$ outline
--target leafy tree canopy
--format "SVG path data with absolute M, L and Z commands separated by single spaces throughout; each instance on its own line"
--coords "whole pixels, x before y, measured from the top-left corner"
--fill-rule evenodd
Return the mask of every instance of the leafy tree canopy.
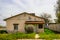
M 57 19 L 57 23 L 60 23 L 60 12 L 56 14 Z
M 45 18 L 45 23 L 49 23 L 51 16 L 50 14 L 44 13 L 39 16 Z

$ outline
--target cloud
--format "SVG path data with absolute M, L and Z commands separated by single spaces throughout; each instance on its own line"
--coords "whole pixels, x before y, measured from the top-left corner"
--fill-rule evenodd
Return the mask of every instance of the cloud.
M 11 13 L 13 15 L 19 14 L 20 12 L 24 12 L 25 11 L 25 12 L 34 12 L 36 15 L 40 15 L 41 13 L 43 13 L 43 12 L 51 14 L 53 19 L 55 18 L 55 10 L 54 10 L 55 8 L 54 8 L 54 5 L 55 5 L 57 0 L 0 0 L 0 15 L 2 15 L 2 16 L 0 16 L 0 21 L 2 21 L 2 22 L 0 22 L 0 25 L 1 23 L 4 24 L 3 19 L 4 19 L 4 17 L 6 18 L 11 16 Z M 3 18 L 2 16 L 4 16 Z M 53 15 L 52 14 L 53 14 Z M 2 17 L 2 18 L 1 18 Z

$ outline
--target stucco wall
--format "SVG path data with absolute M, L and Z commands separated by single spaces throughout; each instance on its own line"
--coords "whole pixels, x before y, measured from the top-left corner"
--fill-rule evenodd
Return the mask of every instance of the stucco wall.
M 14 31 L 14 27 L 13 24 L 18 24 L 18 31 L 22 32 L 26 32 L 24 30 L 25 23 L 24 25 L 25 21 L 25 19 L 24 15 L 20 15 L 9 19 L 6 21 L 7 27 L 7 31 L 10 31 L 8 32 L 13 31 Z
M 7 23 L 6 28 L 8 32 L 13 32 L 14 31 L 14 27 L 13 24 L 18 24 L 18 31 L 21 32 L 25 32 L 24 26 L 25 28 L 25 21 L 28 21 L 28 17 L 31 17 L 33 19 L 30 21 L 34 21 L 35 17 L 36 19 L 36 21 L 43 21 L 44 23 L 44 19 L 41 19 L 30 15 L 26 14 L 21 14 L 23 15 L 19 15 L 11 18 L 7 20 L 6 21 L 6 25 Z
M 31 20 L 32 21 L 43 21 L 44 23 L 44 19 L 36 17 L 29 15 L 26 14 L 26 21 L 31 21 L 29 20 L 28 19 L 30 16 Z
M 45 22 L 44 19 L 38 18 L 30 15 L 26 15 L 26 21 L 30 21 L 28 19 L 30 16 L 32 21 L 41 21 Z M 43 23 L 43 28 L 39 29 L 38 27 L 38 23 L 36 27 L 38 29 L 37 32 L 44 32 L 44 25 Z M 37 20 L 35 20 L 35 19 L 36 19 Z

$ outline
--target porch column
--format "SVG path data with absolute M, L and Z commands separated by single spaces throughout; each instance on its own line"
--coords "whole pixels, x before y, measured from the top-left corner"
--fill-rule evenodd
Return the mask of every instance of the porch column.
M 36 34 L 38 31 L 38 24 L 35 24 L 34 31 Z

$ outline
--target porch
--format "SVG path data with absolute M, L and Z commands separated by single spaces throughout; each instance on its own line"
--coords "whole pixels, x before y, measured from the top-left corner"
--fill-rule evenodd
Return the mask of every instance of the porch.
M 32 27 L 34 29 L 33 32 L 38 33 L 44 32 L 44 22 L 40 21 L 26 21 L 25 23 L 25 27 Z

